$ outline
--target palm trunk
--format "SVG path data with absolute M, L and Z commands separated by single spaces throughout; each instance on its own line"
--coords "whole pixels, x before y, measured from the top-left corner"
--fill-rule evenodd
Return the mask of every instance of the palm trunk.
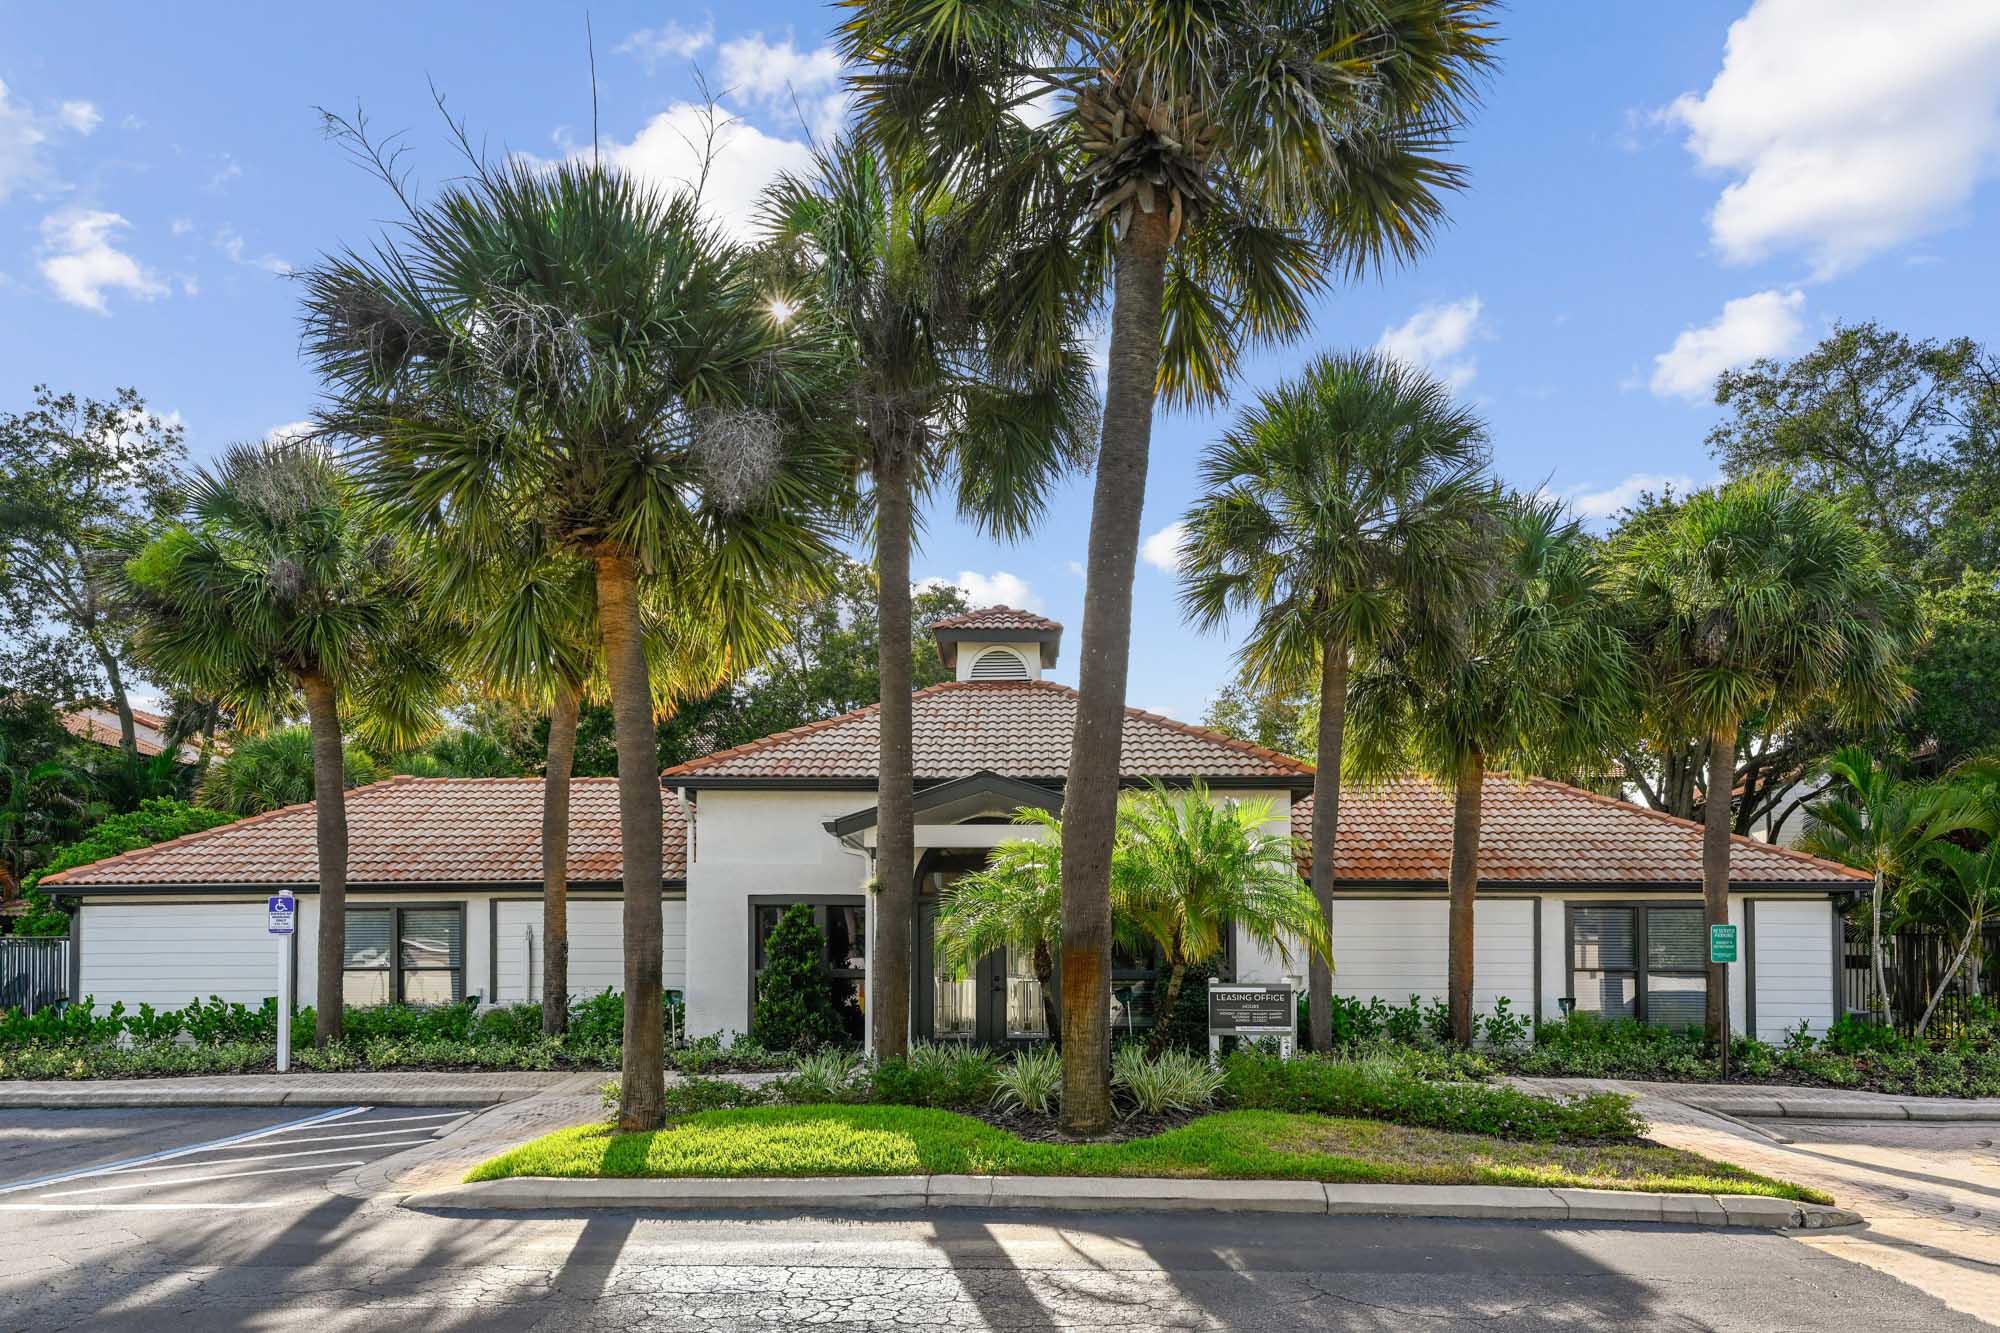
M 1033 967 L 1039 984 L 1045 1025 L 1049 1040 L 1060 1049 L 1062 1036 L 1053 955 L 1046 941 L 1040 941 L 1035 945 L 1033 953 Z
M 1334 639 L 1323 645 L 1316 766 L 1313 784 L 1314 807 L 1311 830 L 1311 889 L 1321 918 L 1331 938 L 1342 755 L 1344 739 L 1347 650 L 1344 640 Z M 1333 971 L 1331 959 L 1315 953 L 1309 959 L 1308 992 L 1309 1036 L 1313 1050 L 1323 1052 L 1331 1049 L 1331 1006 Z
M 335 688 L 325 677 L 311 672 L 301 679 L 312 741 L 319 907 L 317 946 L 315 1043 L 321 1047 L 341 1041 L 344 1034 L 344 974 L 346 958 L 345 905 L 348 853 L 342 737 Z
M 1089 541 L 1078 699 L 1063 811 L 1062 995 L 1064 1070 L 1063 1129 L 1074 1135 L 1099 1135 L 1111 1125 L 1109 996 L 1111 932 L 1110 861 L 1117 814 L 1125 695 L 1128 675 L 1133 586 L 1159 365 L 1167 236 L 1166 216 L 1158 213 L 1135 213 L 1117 255 L 1105 404 Z
M 1177 960 L 1171 967 L 1167 985 L 1156 1011 L 1153 1030 L 1147 1044 L 1148 1057 L 1156 1057 L 1164 1050 L 1169 1031 L 1169 1027 L 1176 1010 L 1186 971 L 1186 963 Z
M 907 440 L 888 441 L 877 470 L 877 575 L 880 708 L 878 736 L 878 833 L 876 863 L 876 918 L 872 957 L 872 993 L 866 996 L 873 1053 L 878 1060 L 905 1055 L 909 1034 L 912 921 L 915 895 L 914 868 L 912 696 L 913 642 L 910 578 L 911 540 L 911 459 Z
M 655 1130 L 664 1124 L 662 841 L 663 815 L 654 724 L 638 603 L 636 568 L 629 553 L 600 549 L 595 558 L 599 613 L 605 662 L 610 684 L 617 754 L 622 862 L 624 999 L 622 1079 L 618 1128 L 626 1132 Z
M 1937 983 L 1922 1015 L 1915 1027 L 1913 1036 L 1922 1038 L 1939 1002 L 1967 957 L 1974 942 L 1980 933 L 1983 923 L 1975 919 L 1966 933 L 1949 967 Z
M 1448 1010 L 1454 1042 L 1464 1047 L 1472 1045 L 1474 1024 L 1473 1006 L 1476 893 L 1478 886 L 1478 851 L 1481 833 L 1485 756 L 1475 749 L 1462 757 L 1455 783 L 1452 842 L 1448 874 Z
M 1703 839 L 1701 856 L 1705 921 L 1709 927 L 1728 924 L 1731 838 L 1731 791 L 1738 724 L 1732 719 L 1716 724 L 1709 738 L 1708 775 L 1704 803 Z M 1711 962 L 1707 963 L 1707 997 L 1704 1035 L 1713 1048 L 1727 1054 L 1729 1040 L 1728 965 Z
M 580 707 L 579 690 L 565 682 L 557 688 L 551 715 L 543 794 L 542 841 L 544 903 L 542 989 L 542 1027 L 546 1036 L 558 1036 L 566 1030 L 569 1004 L 567 910 L 567 865 L 571 812 L 571 781 Z
M 1879 866 L 1874 873 L 1871 894 L 1871 966 L 1875 1002 L 1881 1004 L 1889 1025 L 1894 1026 L 1894 1006 L 1886 984 L 1885 953 L 1882 920 L 1885 891 L 1885 873 Z

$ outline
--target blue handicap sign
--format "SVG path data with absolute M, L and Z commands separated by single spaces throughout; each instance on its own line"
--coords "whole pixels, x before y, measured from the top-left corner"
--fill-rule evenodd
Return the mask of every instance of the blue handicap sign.
M 296 911 L 296 900 L 292 894 L 276 894 L 267 899 L 268 917 L 268 932 L 277 935 L 293 934 Z

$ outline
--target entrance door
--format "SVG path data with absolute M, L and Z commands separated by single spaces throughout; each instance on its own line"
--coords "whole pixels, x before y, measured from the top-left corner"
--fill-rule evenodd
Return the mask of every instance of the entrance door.
M 922 878 L 914 974 L 918 989 L 915 1036 L 936 1040 L 953 1040 L 985 1045 L 1041 1040 L 1048 1036 L 1040 983 L 1033 973 L 1032 960 L 1003 949 L 988 955 L 958 978 L 938 966 L 936 951 L 937 894 L 951 879 L 978 864 L 977 859 L 967 865 L 928 866 Z

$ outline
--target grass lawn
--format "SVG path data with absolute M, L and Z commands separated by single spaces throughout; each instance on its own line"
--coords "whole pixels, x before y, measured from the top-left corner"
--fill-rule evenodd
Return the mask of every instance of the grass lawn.
M 1810 1202 L 1832 1202 L 1818 1191 L 1762 1176 L 1685 1151 L 1648 1144 L 1536 1144 L 1351 1119 L 1262 1111 L 1215 1113 L 1158 1136 L 1111 1145 L 1032 1143 L 973 1118 L 939 1110 L 871 1105 L 752 1108 L 698 1113 L 658 1132 L 620 1135 L 607 1125 L 573 1127 L 533 1141 L 474 1168 L 468 1182 L 513 1177 L 754 1177 L 946 1174 L 1114 1176 L 1433 1184 L 1486 1184 L 1766 1195 Z

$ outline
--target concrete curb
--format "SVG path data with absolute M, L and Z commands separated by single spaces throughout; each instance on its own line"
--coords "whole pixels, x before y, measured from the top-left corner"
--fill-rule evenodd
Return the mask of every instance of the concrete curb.
M 1902 1101 L 1765 1098 L 1733 1098 L 1725 1099 L 1685 1099 L 1681 1103 L 1693 1109 L 1728 1118 L 1904 1122 L 1908 1121 L 2000 1123 L 2000 1098 L 1976 1103 L 1963 1102 L 1933 1103 Z
M 158 1089 L 111 1090 L 82 1087 L 77 1089 L 17 1091 L 0 1086 L 0 1109 L 83 1109 L 197 1107 L 334 1107 L 360 1104 L 402 1107 L 479 1107 L 496 1105 L 538 1095 L 546 1088 L 495 1088 L 489 1085 L 451 1086 L 399 1089 L 392 1086 L 360 1085 L 344 1088 L 201 1089 L 166 1087 Z
M 1014 1177 L 938 1175 L 769 1179 L 567 1179 L 527 1177 L 452 1186 L 404 1196 L 401 1206 L 424 1210 L 529 1210 L 562 1212 L 602 1208 L 700 1211 L 774 1208 L 806 1213 L 885 1209 L 982 1208 L 994 1209 L 1279 1212 L 1327 1215 L 1671 1224 L 1786 1230 L 1851 1226 L 1863 1220 L 1851 1210 L 1764 1197 L 1481 1186 L 1426 1186 L 1343 1184 L 1272 1180 L 1228 1181 L 1138 1178 Z

